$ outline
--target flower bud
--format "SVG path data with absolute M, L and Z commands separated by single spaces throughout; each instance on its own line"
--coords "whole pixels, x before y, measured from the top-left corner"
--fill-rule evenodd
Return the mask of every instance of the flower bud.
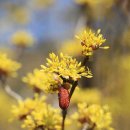
M 60 86 L 59 89 L 59 94 L 58 92 L 59 100 L 59 105 L 61 109 L 65 109 L 64 110 L 68 108 L 70 102 L 69 93 L 68 89 L 67 89 L 62 86 Z

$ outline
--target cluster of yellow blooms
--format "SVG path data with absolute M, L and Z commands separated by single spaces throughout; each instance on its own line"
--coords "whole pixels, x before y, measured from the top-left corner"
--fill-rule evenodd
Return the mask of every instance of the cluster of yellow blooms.
M 14 33 L 12 37 L 11 38 L 12 44 L 16 45 L 17 46 L 25 48 L 26 47 L 33 45 L 34 41 L 34 39 L 31 34 L 25 31 L 19 31 L 15 33 Z
M 30 114 L 31 111 L 35 109 L 36 109 L 36 107 L 44 103 L 45 101 L 45 97 L 39 98 L 38 99 L 38 95 L 35 95 L 35 99 L 32 99 L 28 98 L 24 101 L 19 100 L 18 102 L 18 106 L 13 106 L 12 112 L 16 118 L 20 119 L 21 120 L 25 118 L 26 118 L 27 115 Z
M 105 39 L 104 39 L 102 34 L 100 34 L 100 28 L 95 34 L 92 30 L 88 29 L 86 30 L 85 30 L 81 33 L 78 35 L 76 35 L 76 39 L 77 37 L 78 41 L 79 39 L 82 46 L 82 51 L 83 55 L 90 56 L 93 54 L 93 51 L 98 49 L 99 48 L 106 49 L 110 48 L 107 46 L 103 47 L 99 47 L 107 40 Z
M 99 90 L 95 89 L 82 89 L 78 87 L 77 87 L 73 95 L 73 99 L 72 97 L 71 102 L 73 104 L 81 103 L 84 102 L 88 104 L 88 105 L 93 104 L 100 104 L 101 102 L 101 94 Z
M 44 73 L 43 73 L 39 70 L 38 69 L 34 69 L 33 73 L 28 73 L 26 77 L 23 77 L 23 82 L 27 83 L 28 85 L 34 89 L 34 91 L 37 91 L 35 92 L 40 91 L 43 89 L 43 82 L 45 77 Z
M 67 55 L 60 54 L 60 57 L 57 56 L 53 53 L 50 54 L 50 59 L 47 59 L 48 63 L 47 62 L 47 67 L 42 65 L 42 70 L 35 69 L 33 73 L 29 73 L 26 77 L 23 78 L 23 81 L 33 88 L 34 90 L 38 91 L 51 92 L 49 93 L 57 92 L 59 87 L 60 86 L 58 85 L 63 83 L 62 77 L 66 79 L 71 79 L 76 80 L 80 78 L 83 76 L 90 78 L 92 77 L 92 75 L 88 68 L 87 71 L 84 66 L 81 66 L 81 63 L 79 63 L 74 59 L 71 57 Z
M 72 56 L 64 55 L 61 52 L 59 57 L 57 56 L 53 53 L 52 53 L 48 56 L 50 56 L 50 60 L 48 57 L 47 59 L 47 63 L 46 65 L 48 66 L 41 65 L 42 68 L 44 72 L 48 72 L 55 73 L 62 77 L 66 79 L 70 79 L 70 78 L 74 80 L 75 81 L 81 78 L 81 76 L 88 77 L 86 78 L 91 78 L 92 76 L 92 75 L 89 69 L 88 70 L 88 67 L 86 71 L 85 66 L 82 66 L 80 61 L 79 64 L 76 59 L 71 57 Z
M 112 130 L 114 129 L 110 126 L 112 122 L 111 112 L 110 114 L 108 106 L 104 106 L 102 107 L 99 105 L 94 104 L 89 106 L 88 107 L 86 103 L 81 103 L 79 104 L 78 105 L 78 112 L 73 115 L 73 119 L 74 118 L 78 121 L 80 126 L 88 125 L 86 126 L 89 128 L 95 130 Z
M 61 118 L 59 109 L 54 108 L 50 105 L 45 103 L 45 97 L 40 97 L 36 95 L 34 99 L 27 99 L 24 101 L 19 101 L 19 105 L 17 106 L 13 106 L 13 110 L 12 111 L 16 118 L 17 118 L 23 121 L 22 127 L 25 128 L 25 127 L 30 129 L 31 130 L 35 130 L 39 128 L 41 128 L 45 130 L 57 130 L 61 129 Z
M 3 76 L 8 76 L 6 77 L 11 76 L 13 77 L 16 76 L 16 72 L 21 66 L 21 64 L 16 62 L 17 61 L 14 61 L 7 57 L 8 56 L 4 53 L 0 53 L 0 77 Z
M 34 73 L 29 73 L 27 76 L 23 78 L 23 81 L 33 88 L 34 90 L 34 91 L 38 92 L 45 91 L 43 92 L 48 92 L 52 93 L 58 90 L 58 84 L 59 82 L 62 83 L 62 79 L 56 74 L 48 73 L 43 72 L 37 69 L 36 69 L 32 72 Z

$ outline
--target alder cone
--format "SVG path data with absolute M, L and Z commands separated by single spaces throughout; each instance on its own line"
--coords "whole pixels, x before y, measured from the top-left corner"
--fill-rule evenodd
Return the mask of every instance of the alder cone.
M 69 95 L 69 91 L 65 88 L 61 86 L 60 88 L 59 86 L 59 94 L 58 92 L 59 100 L 59 105 L 61 109 L 67 109 L 69 105 L 70 101 Z

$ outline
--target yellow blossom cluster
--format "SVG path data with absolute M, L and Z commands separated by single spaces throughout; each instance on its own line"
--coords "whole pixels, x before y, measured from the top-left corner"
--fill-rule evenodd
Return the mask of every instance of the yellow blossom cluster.
M 93 77 L 92 76 L 92 75 L 89 69 L 88 70 L 88 67 L 86 71 L 85 66 L 82 66 L 80 61 L 79 63 L 75 58 L 70 57 L 72 56 L 65 55 L 62 53 L 61 52 L 59 57 L 53 53 L 52 52 L 49 56 L 51 57 L 49 58 L 47 58 L 47 62 L 46 66 L 42 65 L 41 64 L 42 69 L 44 72 L 48 72 L 55 73 L 62 77 L 66 79 L 73 79 L 75 81 L 79 79 L 83 76 L 89 78 Z
M 33 99 L 27 99 L 24 101 L 19 101 L 19 102 L 18 106 L 13 106 L 13 110 L 12 111 L 15 117 L 23 121 L 22 127 L 26 128 L 24 127 L 31 129 L 29 130 L 34 130 L 38 128 L 54 130 L 57 129 L 57 130 L 61 129 L 61 118 L 59 109 L 54 108 L 50 105 L 46 104 L 45 99 L 45 97 L 41 97 L 35 96 L 35 98 Z
M 58 109 L 56 109 L 47 104 L 45 104 L 41 107 L 39 106 L 38 105 L 36 110 L 31 112 L 31 114 L 27 116 L 27 117 L 24 121 L 23 125 L 21 126 L 24 128 L 28 128 L 32 130 L 35 130 L 37 128 L 41 128 L 47 130 L 60 130 L 61 128 L 61 118 L 62 118 L 60 114 L 60 110 Z
M 77 87 L 73 95 L 73 98 L 71 99 L 71 103 L 74 104 L 85 102 L 90 105 L 91 104 L 100 104 L 101 100 L 101 94 L 99 90 L 97 89 L 82 89 L 78 87 Z
M 32 99 L 28 98 L 24 101 L 19 100 L 18 102 L 18 106 L 14 105 L 12 108 L 12 113 L 15 115 L 13 116 L 21 120 L 25 118 L 26 118 L 27 115 L 31 113 L 31 111 L 35 110 L 37 106 L 39 106 L 43 104 L 44 104 L 45 100 L 45 97 L 40 98 L 39 99 L 37 95 L 35 95 L 35 99 Z
M 79 33 L 80 34 L 75 36 L 80 42 L 82 46 L 82 51 L 83 55 L 90 56 L 93 54 L 93 51 L 98 49 L 99 48 L 106 49 L 110 48 L 107 46 L 103 47 L 99 47 L 107 40 L 105 39 L 104 39 L 102 34 L 100 34 L 100 28 L 99 31 L 98 29 L 96 33 L 91 30 L 92 29 L 89 29 L 85 30 L 83 32 Z
M 34 89 L 34 91 L 39 92 L 41 91 L 48 92 L 52 93 L 58 90 L 58 84 L 59 82 L 62 83 L 62 79 L 56 74 L 48 73 L 43 72 L 37 69 L 34 69 L 33 73 L 31 73 L 27 74 L 27 76 L 23 78 L 23 82 L 27 83 L 28 85 Z
M 16 72 L 21 66 L 21 64 L 15 61 L 14 61 L 7 57 L 7 54 L 3 53 L 0 53 L 0 77 L 4 76 L 7 77 L 5 76 L 9 77 L 7 76 L 15 77 L 17 73 Z
M 87 127 L 94 130 L 113 130 L 113 128 L 111 126 L 112 121 L 112 117 L 108 107 L 107 105 L 103 106 L 103 107 L 99 105 L 94 104 L 89 106 L 88 107 L 86 103 L 81 103 L 79 104 L 78 105 L 78 112 L 73 115 L 73 119 L 74 117 L 82 127 L 87 124 Z
M 35 69 L 34 69 L 33 73 L 28 73 L 26 77 L 23 77 L 23 82 L 24 82 L 34 89 L 34 91 L 37 91 L 35 92 L 40 91 L 43 89 L 43 81 L 45 77 L 45 74 L 40 71 L 41 70 Z
M 25 31 L 18 31 L 14 33 L 11 38 L 12 44 L 13 44 L 20 47 L 28 47 L 33 45 L 34 41 L 34 39 L 31 34 Z

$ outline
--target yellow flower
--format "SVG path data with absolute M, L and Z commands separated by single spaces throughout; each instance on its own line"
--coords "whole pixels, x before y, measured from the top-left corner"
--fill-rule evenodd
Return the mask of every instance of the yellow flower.
M 61 129 L 61 124 L 62 118 L 60 114 L 60 109 L 53 108 L 53 107 L 45 102 L 45 98 L 44 96 L 40 97 L 37 94 L 34 99 L 31 99 L 29 98 L 24 101 L 19 101 L 19 102 L 18 106 L 13 106 L 12 112 L 14 115 L 14 117 L 19 119 L 24 122 L 22 122 L 22 127 L 24 128 L 28 128 L 32 130 L 35 130 L 37 128 L 52 129 L 57 129 L 57 130 Z
M 12 43 L 13 44 L 17 46 L 23 47 L 27 47 L 31 46 L 34 42 L 34 39 L 31 34 L 25 31 L 19 31 L 15 33 L 14 33 L 11 39 Z
M 46 73 L 41 71 L 37 69 L 36 69 L 32 72 L 34 73 L 30 73 L 25 77 L 23 78 L 23 82 L 24 82 L 26 83 L 34 89 L 34 91 L 39 92 L 41 91 L 48 92 L 52 93 L 58 91 L 58 84 L 61 83 L 62 83 L 62 79 L 56 74 L 52 73 Z
M 100 91 L 99 91 L 96 89 L 82 89 L 78 87 L 77 87 L 73 95 L 73 98 L 71 99 L 71 103 L 75 103 L 74 104 L 85 102 L 90 105 L 91 104 L 95 104 L 96 102 L 96 104 L 101 102 L 101 95 Z
M 12 112 L 15 118 L 17 118 L 21 120 L 24 120 L 27 116 L 31 114 L 31 112 L 35 110 L 37 106 L 38 107 L 42 107 L 42 109 L 45 103 L 45 97 L 44 96 L 40 98 L 39 98 L 36 94 L 34 99 L 32 99 L 28 98 L 24 101 L 19 100 L 18 103 L 17 107 L 15 104 L 12 108 Z
M 49 104 L 44 104 L 44 106 L 43 107 L 37 106 L 37 108 L 33 111 L 32 111 L 30 115 L 28 115 L 26 119 L 24 121 L 22 127 L 24 128 L 28 128 L 33 130 L 37 128 L 41 128 L 49 130 L 60 130 L 61 128 L 61 124 L 62 118 L 60 114 L 60 110 L 52 107 L 53 106 L 47 105 Z
M 107 47 L 99 47 L 107 40 L 105 39 L 104 39 L 102 34 L 100 34 L 100 28 L 95 34 L 92 30 L 88 29 L 86 30 L 84 30 L 81 34 L 77 35 L 76 36 L 77 39 L 81 41 L 80 42 L 82 46 L 82 51 L 83 55 L 90 56 L 93 54 L 93 51 L 99 48 L 106 49 L 110 48 L 106 46 Z
M 108 108 L 108 106 L 104 106 L 102 107 L 99 105 L 94 104 L 89 106 L 88 107 L 86 103 L 80 103 L 82 104 L 78 104 L 78 111 L 79 112 L 75 113 L 74 118 L 78 120 L 79 124 L 82 126 L 87 123 L 89 128 L 93 128 L 92 127 L 97 130 L 105 130 L 103 129 L 109 130 L 111 127 L 112 119 L 111 114 Z
M 21 66 L 21 64 L 8 58 L 6 54 L 4 53 L 0 53 L 0 77 L 4 76 L 8 76 L 15 77 L 17 73 L 16 72 Z
M 23 77 L 23 82 L 27 83 L 28 85 L 34 89 L 34 91 L 39 92 L 43 89 L 44 85 L 43 83 L 45 76 L 46 75 L 39 70 L 38 69 L 34 69 L 33 73 L 28 73 L 26 77 Z
M 46 92 L 52 93 L 57 92 L 58 92 L 59 87 L 60 86 L 58 85 L 63 83 L 63 81 L 57 74 L 53 73 L 45 73 L 45 74 L 44 78 L 45 76 L 44 80 L 43 84 L 44 82 L 44 86 L 43 90 Z
M 87 71 L 84 66 L 81 65 L 81 62 L 78 62 L 75 58 L 71 58 L 73 57 L 67 55 L 63 55 L 63 52 L 62 54 L 61 52 L 59 57 L 57 56 L 53 53 L 52 52 L 49 56 L 51 57 L 49 58 L 47 58 L 47 62 L 46 66 L 42 65 L 41 64 L 42 69 L 44 72 L 48 72 L 55 73 L 62 77 L 66 79 L 72 79 L 76 81 L 76 80 L 81 78 L 81 76 L 88 77 L 86 78 L 91 78 L 92 76 L 92 75 L 89 69 L 87 67 Z

